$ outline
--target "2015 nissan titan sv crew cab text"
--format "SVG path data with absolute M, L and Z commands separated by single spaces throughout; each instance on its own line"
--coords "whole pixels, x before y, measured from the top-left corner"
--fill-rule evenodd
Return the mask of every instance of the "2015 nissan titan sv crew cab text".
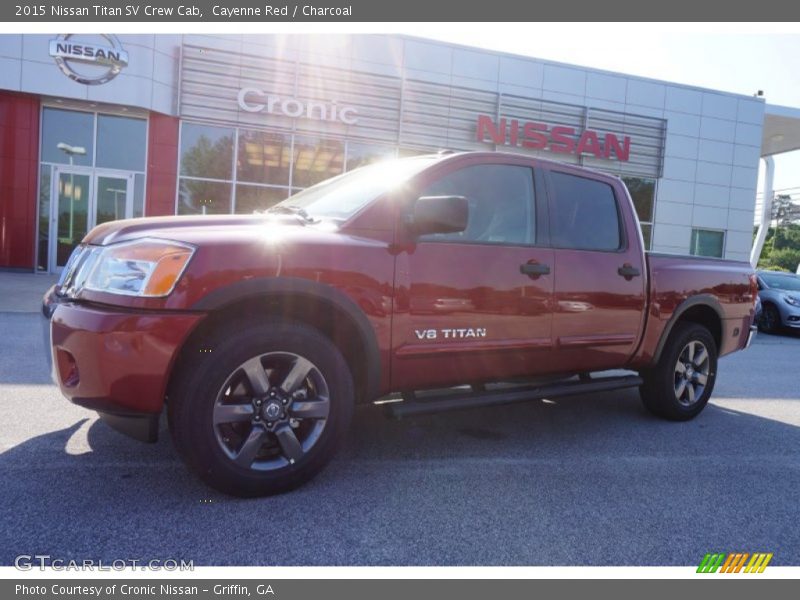
M 44 297 L 54 377 L 67 399 L 97 411 L 111 426 L 144 441 L 155 441 L 164 406 L 174 444 L 187 465 L 212 487 L 239 496 L 267 495 L 288 490 L 310 479 L 328 462 L 349 425 L 355 405 L 394 395 L 398 401 L 384 404 L 395 416 L 636 387 L 647 410 L 670 420 L 688 420 L 703 410 L 714 388 L 718 357 L 749 346 L 758 283 L 749 263 L 645 253 L 633 203 L 621 179 L 598 172 L 519 155 L 499 153 L 441 153 L 366 166 L 311 187 L 259 214 L 149 218 L 108 222 L 93 229 L 74 252 L 59 281 Z M 628 374 L 598 372 L 625 369 Z

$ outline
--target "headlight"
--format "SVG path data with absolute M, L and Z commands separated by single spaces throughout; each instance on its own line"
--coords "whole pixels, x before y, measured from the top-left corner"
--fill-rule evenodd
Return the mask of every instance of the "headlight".
M 147 297 L 161 297 L 170 295 L 194 252 L 194 248 L 188 245 L 171 241 L 152 239 L 143 239 L 93 249 L 90 257 L 84 261 L 75 277 L 75 289 L 83 288 L 117 294 Z
M 783 295 L 783 298 L 785 302 L 793 306 L 800 307 L 800 300 L 796 297 L 789 295 Z

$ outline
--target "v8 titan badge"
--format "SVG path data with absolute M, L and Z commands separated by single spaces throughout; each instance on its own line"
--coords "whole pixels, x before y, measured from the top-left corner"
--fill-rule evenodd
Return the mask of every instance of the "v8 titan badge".
M 96 85 L 106 83 L 118 75 L 124 67 L 128 65 L 129 57 L 116 36 L 109 34 L 62 34 L 49 42 L 49 53 L 63 73 L 78 83 L 89 85 Z
M 487 335 L 487 328 L 446 328 L 444 329 L 415 329 L 415 334 L 418 340 L 452 339 L 475 338 L 485 338 Z

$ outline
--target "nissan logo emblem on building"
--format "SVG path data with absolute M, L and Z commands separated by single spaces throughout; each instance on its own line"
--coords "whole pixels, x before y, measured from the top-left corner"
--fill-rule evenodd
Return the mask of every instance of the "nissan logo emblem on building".
M 355 125 L 358 121 L 356 108 L 352 106 L 338 106 L 336 102 L 305 101 L 294 98 L 283 98 L 273 94 L 269 94 L 260 89 L 247 87 L 240 90 L 237 97 L 239 108 L 244 111 L 253 113 L 260 112 L 281 115 L 292 118 L 305 118 L 323 121 L 338 122 L 348 125 Z
M 128 65 L 129 57 L 116 36 L 108 34 L 62 34 L 49 42 L 49 53 L 63 73 L 78 83 L 89 85 L 95 85 L 107 83 L 119 74 L 123 68 Z

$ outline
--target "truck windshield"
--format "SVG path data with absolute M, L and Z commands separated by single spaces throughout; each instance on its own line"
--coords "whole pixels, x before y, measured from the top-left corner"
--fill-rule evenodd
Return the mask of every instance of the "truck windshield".
M 420 156 L 387 161 L 363 167 L 325 181 L 308 188 L 270 208 L 267 212 L 295 211 L 313 218 L 325 218 L 339 220 L 346 220 L 372 201 L 385 193 L 390 191 L 438 160 L 438 156 Z
M 766 283 L 769 288 L 791 291 L 800 291 L 800 277 L 791 274 L 779 275 L 761 273 L 762 280 Z

